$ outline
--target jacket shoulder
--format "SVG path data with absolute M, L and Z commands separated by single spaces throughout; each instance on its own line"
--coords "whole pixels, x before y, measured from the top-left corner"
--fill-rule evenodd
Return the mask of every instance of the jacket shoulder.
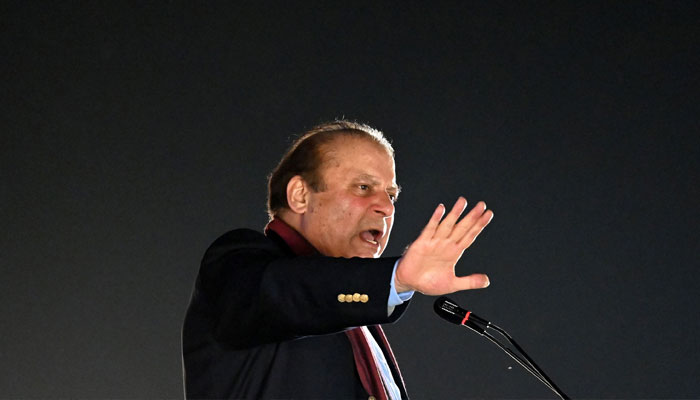
M 213 242 L 205 252 L 202 262 L 204 264 L 208 264 L 215 261 L 225 255 L 237 252 L 254 252 L 273 253 L 284 254 L 283 248 L 276 242 L 262 233 L 251 229 L 242 228 L 229 231 L 222 235 Z

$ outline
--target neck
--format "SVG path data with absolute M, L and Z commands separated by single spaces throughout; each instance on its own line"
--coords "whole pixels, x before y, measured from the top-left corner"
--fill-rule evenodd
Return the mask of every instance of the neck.
M 287 210 L 283 210 L 274 216 L 274 218 L 282 221 L 298 232 L 301 232 L 301 215 L 291 212 Z

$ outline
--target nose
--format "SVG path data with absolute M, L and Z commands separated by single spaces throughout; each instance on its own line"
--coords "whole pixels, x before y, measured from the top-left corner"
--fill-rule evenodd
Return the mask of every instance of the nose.
M 385 193 L 380 193 L 376 196 L 376 200 L 373 206 L 374 211 L 380 214 L 384 217 L 388 217 L 393 216 L 395 209 L 394 204 L 389 194 L 384 192 Z

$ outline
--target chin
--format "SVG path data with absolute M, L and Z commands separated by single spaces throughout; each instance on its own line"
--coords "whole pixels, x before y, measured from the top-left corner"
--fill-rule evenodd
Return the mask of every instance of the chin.
M 382 250 L 379 250 L 375 251 L 371 251 L 367 252 L 363 255 L 360 257 L 367 258 L 379 258 L 381 255 L 383 251 Z
M 364 250 L 362 251 L 357 251 L 349 252 L 350 255 L 346 256 L 346 258 L 351 258 L 355 257 L 362 258 L 377 258 L 380 256 L 381 252 L 376 252 Z

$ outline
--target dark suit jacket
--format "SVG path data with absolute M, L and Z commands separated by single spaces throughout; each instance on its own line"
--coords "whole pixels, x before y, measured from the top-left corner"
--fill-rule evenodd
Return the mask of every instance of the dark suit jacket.
M 282 239 L 272 231 L 266 236 L 253 230 L 241 229 L 228 232 L 215 241 L 205 253 L 183 328 L 183 351 L 186 397 L 192 398 L 368 398 L 356 371 L 351 346 L 343 330 L 350 327 L 395 322 L 405 310 L 408 303 L 400 305 L 387 318 L 387 304 L 393 268 L 396 258 L 367 259 L 358 258 L 348 259 L 318 256 L 296 257 Z M 368 302 L 338 302 L 338 294 L 367 294 Z M 402 391 L 402 396 L 407 396 L 395 371 L 395 378 Z

